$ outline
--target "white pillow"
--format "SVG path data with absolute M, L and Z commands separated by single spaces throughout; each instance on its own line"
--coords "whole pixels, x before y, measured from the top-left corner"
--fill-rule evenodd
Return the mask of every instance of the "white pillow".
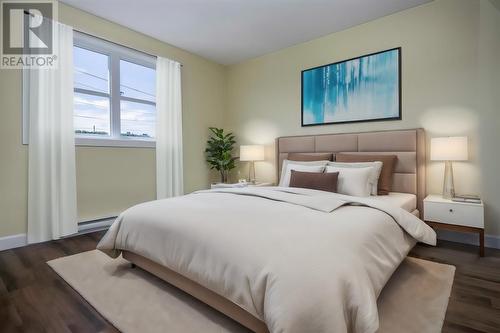
M 280 179 L 279 186 L 284 187 L 289 187 L 290 180 L 291 174 L 291 170 L 306 172 L 323 172 L 326 165 L 329 161 L 306 161 L 308 162 L 297 161 L 283 160 L 281 175 Z
M 372 167 L 359 168 L 345 167 L 338 167 L 326 165 L 326 173 L 339 172 L 337 187 L 337 192 L 342 194 L 354 196 L 363 197 L 370 196 L 371 191 L 372 187 L 369 181 L 370 177 L 372 173 Z
M 326 165 L 337 167 L 344 167 L 348 168 L 350 167 L 354 168 L 358 168 L 373 167 L 372 172 L 369 181 L 371 185 L 371 195 L 377 196 L 378 192 L 378 181 L 382 170 L 383 162 L 379 161 L 372 162 L 330 162 Z

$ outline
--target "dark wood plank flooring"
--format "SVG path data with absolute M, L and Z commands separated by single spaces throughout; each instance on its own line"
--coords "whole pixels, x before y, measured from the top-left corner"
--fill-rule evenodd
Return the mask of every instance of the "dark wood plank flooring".
M 45 263 L 53 259 L 95 249 L 97 243 L 104 233 L 98 232 L 79 236 L 0 252 L 0 332 L 119 332 L 110 324 Z
M 102 317 L 77 293 L 46 265 L 46 261 L 94 249 L 103 232 L 97 232 L 75 237 L 0 252 L 0 332 L 117 332 L 117 330 Z M 448 242 L 440 242 L 437 248 L 418 245 L 410 255 L 434 261 L 455 265 L 457 269 L 454 284 L 443 331 L 452 333 L 461 332 L 500 332 L 500 250 L 487 249 L 485 258 L 478 258 L 477 247 Z
M 456 266 L 455 278 L 443 329 L 443 332 L 455 333 L 462 332 L 483 332 L 500 333 L 500 250 L 486 248 L 486 257 L 479 258 L 478 247 L 451 242 L 439 241 L 437 248 L 418 244 L 411 253 L 412 256 Z

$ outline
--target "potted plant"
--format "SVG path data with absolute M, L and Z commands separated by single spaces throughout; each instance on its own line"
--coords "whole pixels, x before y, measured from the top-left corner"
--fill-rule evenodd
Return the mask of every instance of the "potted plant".
M 231 133 L 225 134 L 223 129 L 220 128 L 210 127 L 211 136 L 207 142 L 206 155 L 206 160 L 210 166 L 210 169 L 215 169 L 219 171 L 222 183 L 226 183 L 228 179 L 228 175 L 229 171 L 235 168 L 235 161 L 237 158 L 231 155 L 235 142 L 235 136 Z

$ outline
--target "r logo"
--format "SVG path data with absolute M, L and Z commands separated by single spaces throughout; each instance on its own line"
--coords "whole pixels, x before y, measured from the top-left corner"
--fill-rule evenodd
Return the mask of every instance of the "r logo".
M 19 55 L 20 54 L 52 54 L 53 50 L 52 32 L 53 28 L 52 20 L 53 6 L 51 1 L 37 2 L 2 1 L 2 40 L 3 54 Z

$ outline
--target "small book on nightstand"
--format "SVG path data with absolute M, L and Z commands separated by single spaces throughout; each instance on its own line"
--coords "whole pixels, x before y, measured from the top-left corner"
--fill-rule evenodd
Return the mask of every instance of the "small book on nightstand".
M 475 195 L 457 195 L 450 200 L 457 202 L 470 203 L 481 204 L 482 202 L 479 196 Z

